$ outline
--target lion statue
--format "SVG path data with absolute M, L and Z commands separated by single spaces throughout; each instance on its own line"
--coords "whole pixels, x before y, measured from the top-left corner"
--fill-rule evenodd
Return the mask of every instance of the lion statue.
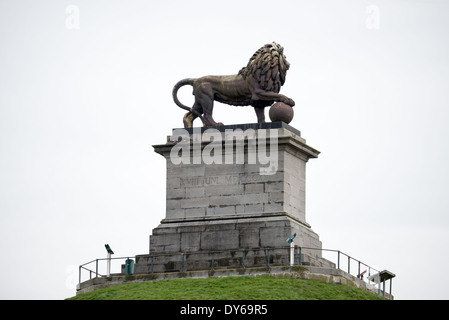
M 173 88 L 173 97 L 174 101 L 179 107 L 188 111 L 184 116 L 183 120 L 185 128 L 192 128 L 194 120 L 198 117 L 202 120 L 204 126 L 218 126 L 224 124 L 215 122 L 212 116 L 214 100 L 223 103 L 236 106 L 245 106 L 250 105 L 254 107 L 257 117 L 258 123 L 264 123 L 265 119 L 264 108 L 271 105 L 275 102 L 282 102 L 293 107 L 295 103 L 293 100 L 279 93 L 281 86 L 284 85 L 287 71 L 290 66 L 283 52 L 283 47 L 274 42 L 265 45 L 255 52 L 248 62 L 247 66 L 241 69 L 236 75 L 218 76 L 206 76 L 194 79 L 190 78 L 179 81 Z M 184 105 L 178 100 L 177 93 L 179 89 L 187 84 L 193 86 L 193 94 L 195 98 L 194 104 L 192 108 Z

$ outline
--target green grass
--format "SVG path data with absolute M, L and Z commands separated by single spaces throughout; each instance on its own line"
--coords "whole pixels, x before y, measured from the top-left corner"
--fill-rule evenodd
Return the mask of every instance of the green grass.
M 73 297 L 67 300 L 378 300 L 383 298 L 365 290 L 349 286 L 333 284 L 320 281 L 289 278 L 283 278 L 268 276 L 233 276 L 229 277 L 196 279 L 177 279 L 125 284 L 100 289 Z

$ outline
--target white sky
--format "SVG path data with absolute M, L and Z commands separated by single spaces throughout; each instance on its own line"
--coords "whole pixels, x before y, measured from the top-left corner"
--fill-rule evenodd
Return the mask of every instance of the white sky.
M 172 86 L 180 79 L 205 75 L 237 73 L 260 46 L 275 41 L 283 45 L 291 67 L 281 92 L 296 100 L 295 117 L 292 122 L 311 146 L 321 151 L 320 158 L 309 161 L 307 171 L 307 220 L 320 236 L 324 248 L 338 249 L 373 266 L 394 272 L 393 293 L 397 299 L 449 299 L 445 269 L 448 264 L 449 222 L 448 212 L 449 152 L 449 87 L 448 2 L 443 0 L 249 1 L 99 1 L 85 0 L 11 1 L 0 0 L 0 249 L 0 299 L 63 299 L 74 295 L 78 264 L 106 256 L 104 244 L 109 243 L 117 256 L 132 256 L 149 252 L 148 236 L 165 216 L 165 161 L 150 145 L 164 143 L 172 128 L 182 127 L 183 111 L 174 104 L 171 97 Z M 216 104 L 214 118 L 226 124 L 249 123 L 257 121 L 252 108 L 239 108 Z M 79 9 L 79 29 L 75 29 L 66 10 L 70 4 Z M 372 4 L 379 10 L 378 25 L 369 24 L 367 9 Z M 193 103 L 190 88 L 182 88 L 180 98 L 185 104 Z

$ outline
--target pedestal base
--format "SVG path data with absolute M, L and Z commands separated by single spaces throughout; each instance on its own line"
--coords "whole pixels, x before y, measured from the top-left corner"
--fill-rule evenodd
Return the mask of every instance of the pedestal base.
M 150 254 L 136 256 L 135 273 L 182 271 L 204 270 L 223 267 L 230 268 L 278 265 L 289 266 L 290 256 L 290 246 L 286 241 L 292 234 L 296 232 L 295 245 L 302 247 L 301 252 L 296 248 L 295 253 L 295 264 L 299 263 L 329 268 L 331 263 L 321 257 L 321 243 L 317 234 L 307 226 L 282 213 L 264 216 L 227 219 L 219 219 L 207 221 L 197 221 L 164 223 L 155 228 L 150 238 Z

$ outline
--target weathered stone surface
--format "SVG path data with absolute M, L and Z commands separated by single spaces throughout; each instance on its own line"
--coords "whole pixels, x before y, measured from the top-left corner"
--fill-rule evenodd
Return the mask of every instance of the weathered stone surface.
M 276 212 L 284 212 L 305 223 L 305 165 L 308 159 L 317 156 L 319 152 L 307 146 L 296 130 L 289 126 L 285 126 L 277 129 L 278 138 L 278 145 L 277 170 L 272 175 L 262 175 L 260 169 L 263 165 L 257 163 L 208 164 L 201 161 L 195 164 L 174 164 L 170 159 L 170 149 L 177 143 L 170 141 L 165 145 L 155 146 L 155 150 L 165 156 L 167 160 L 167 198 L 166 202 L 167 210 L 167 219 L 189 219 L 194 218 L 194 213 L 198 212 L 198 218 L 206 216 L 216 216 L 222 213 L 228 215 L 233 213 L 238 214 L 255 213 L 256 207 L 260 214 Z M 225 127 L 220 128 L 223 139 L 227 137 Z M 249 159 L 246 148 L 243 159 Z M 225 146 L 228 142 L 223 140 L 223 146 L 222 150 L 226 150 Z M 206 210 L 188 210 L 195 208 L 206 208 Z M 271 146 L 267 144 L 266 149 L 270 150 Z M 191 154 L 195 151 L 192 145 Z M 232 160 L 237 159 L 234 153 Z M 236 130 L 237 126 L 230 126 Z M 236 153 L 238 149 L 231 149 Z
M 293 233 L 297 233 L 295 244 L 313 249 L 305 249 L 301 252 L 309 263 L 318 265 L 322 259 L 320 250 L 321 244 L 318 236 L 306 222 L 305 209 L 305 172 L 308 159 L 317 157 L 319 152 L 308 146 L 297 130 L 284 124 L 280 127 L 277 123 L 272 126 L 264 124 L 264 128 L 255 128 L 255 136 L 269 136 L 268 130 L 277 130 L 277 162 L 272 165 L 278 168 L 271 174 L 261 174 L 261 167 L 266 168 L 267 164 L 253 163 L 246 163 L 260 154 L 248 146 L 253 143 L 246 139 L 240 150 L 235 141 L 226 141 L 226 137 L 232 136 L 227 133 L 226 129 L 239 129 L 240 126 L 226 126 L 218 128 L 215 137 L 221 135 L 224 141 L 214 144 L 221 147 L 223 154 L 222 160 L 232 160 L 234 163 L 220 164 L 201 161 L 201 151 L 208 147 L 203 143 L 193 147 L 194 142 L 202 140 L 191 131 L 190 163 L 172 163 L 169 152 L 175 145 L 177 140 L 168 137 L 166 144 L 154 146 L 155 150 L 167 159 L 166 204 L 166 216 L 150 237 L 150 255 L 145 259 L 142 255 L 136 263 L 135 270 L 148 270 L 149 256 L 153 256 L 152 267 L 164 271 L 179 269 L 182 263 L 192 269 L 199 269 L 210 265 L 213 251 L 216 265 L 233 266 L 244 261 L 248 264 L 265 264 L 268 258 L 277 263 L 289 263 L 289 245 L 285 242 Z M 269 138 L 265 149 L 272 151 Z M 271 256 L 267 258 L 267 250 L 271 250 Z M 237 160 L 246 162 L 237 164 Z M 251 128 L 245 125 L 240 128 Z M 238 255 L 245 255 L 245 259 Z

